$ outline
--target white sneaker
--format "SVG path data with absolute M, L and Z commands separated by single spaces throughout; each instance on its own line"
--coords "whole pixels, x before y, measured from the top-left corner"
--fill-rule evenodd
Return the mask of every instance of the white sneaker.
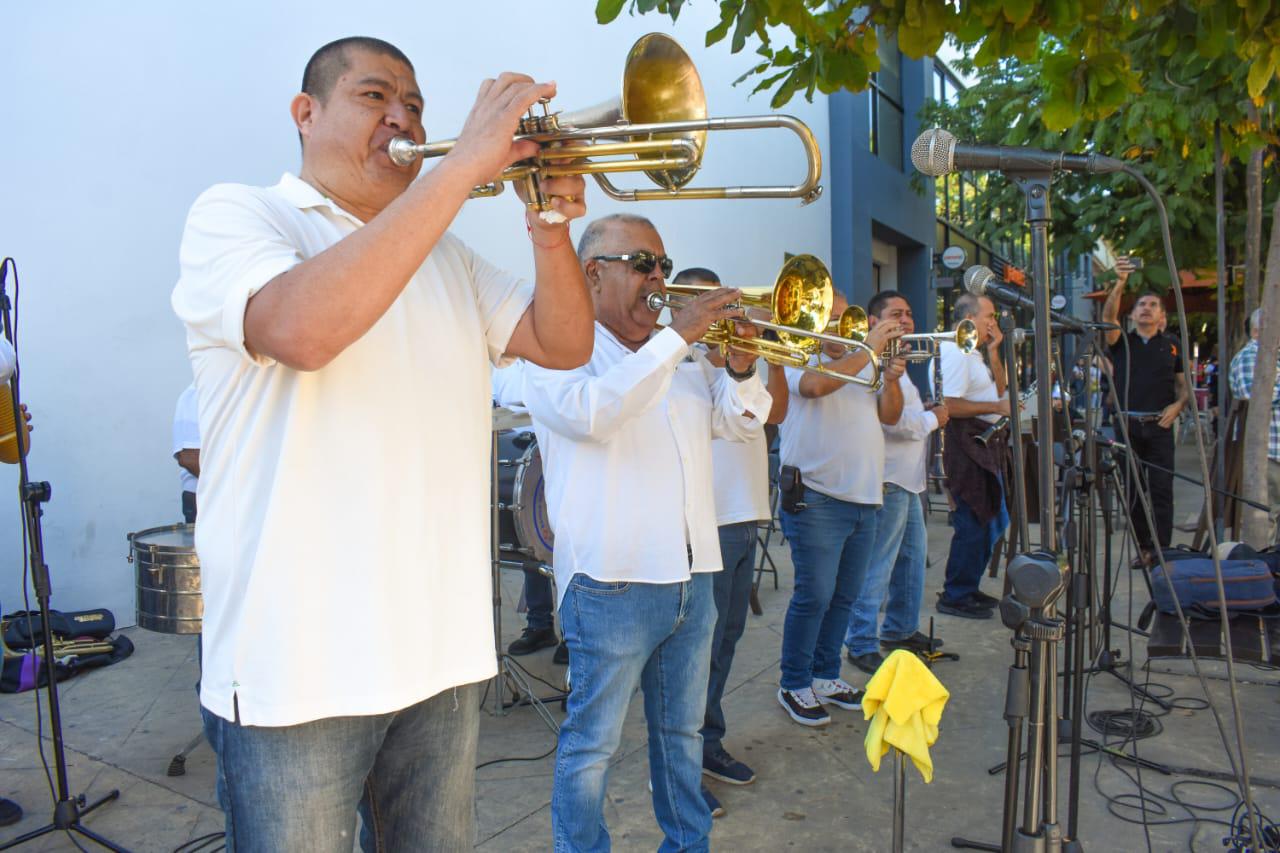
M 831 719 L 810 687 L 797 690 L 789 690 L 781 687 L 777 694 L 778 701 L 794 721 L 802 725 L 814 727 L 824 726 L 830 723 Z
M 836 679 L 815 679 L 813 683 L 813 692 L 821 704 L 828 705 L 835 705 L 847 710 L 861 710 L 864 691 L 856 689 L 842 679 Z

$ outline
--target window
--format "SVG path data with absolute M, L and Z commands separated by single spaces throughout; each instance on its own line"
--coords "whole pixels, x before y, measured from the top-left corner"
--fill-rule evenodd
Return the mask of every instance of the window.
M 870 151 L 901 172 L 903 168 L 903 119 L 904 111 L 902 99 L 901 55 L 897 47 L 896 38 L 886 36 L 881 32 L 878 44 L 878 53 L 880 60 L 880 70 L 871 75 L 868 93 L 869 109 Z

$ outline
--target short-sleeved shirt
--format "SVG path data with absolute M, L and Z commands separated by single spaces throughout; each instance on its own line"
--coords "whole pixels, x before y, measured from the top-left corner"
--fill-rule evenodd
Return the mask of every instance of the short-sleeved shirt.
M 973 402 L 998 402 L 1002 397 L 992 373 L 979 351 L 965 353 L 953 342 L 945 341 L 940 343 L 939 354 L 944 397 L 958 398 Z M 1000 415 L 986 414 L 977 417 L 993 423 L 999 420 Z
M 172 434 L 172 452 L 175 458 L 180 451 L 193 449 L 198 451 L 201 445 L 198 418 L 197 392 L 193 382 L 180 394 L 175 409 Z M 198 484 L 198 478 L 186 469 L 179 465 L 179 472 L 181 488 L 183 492 L 196 492 Z
M 320 370 L 299 371 L 247 350 L 243 318 L 250 297 L 277 276 L 357 231 L 363 223 L 296 177 L 287 174 L 272 188 L 219 184 L 196 200 L 186 223 L 172 305 L 184 324 L 198 392 L 202 454 L 196 548 L 201 562 L 204 605 L 201 703 L 219 717 L 249 725 L 284 726 L 329 717 L 388 713 L 494 674 L 489 540 L 490 362 L 498 362 L 532 297 L 529 285 L 493 267 L 451 235 L 443 236 L 392 304 L 367 332 Z
M 1135 330 L 1127 333 L 1128 345 L 1120 338 L 1110 348 L 1114 376 L 1116 397 L 1123 411 L 1138 414 L 1158 413 L 1178 399 L 1175 376 L 1183 372 L 1177 344 L 1168 334 L 1159 333 L 1146 340 Z M 1128 361 L 1132 353 L 1132 364 Z
M 876 392 L 861 384 L 846 383 L 832 393 L 820 397 L 806 398 L 800 394 L 800 383 L 806 372 L 796 368 L 786 367 L 786 377 L 790 393 L 787 415 L 780 427 L 780 456 L 782 464 L 797 467 L 805 485 L 823 494 L 843 501 L 867 505 L 882 504 L 885 463 L 884 444 Z M 869 365 L 859 376 L 870 377 Z M 818 364 L 815 356 L 810 364 Z

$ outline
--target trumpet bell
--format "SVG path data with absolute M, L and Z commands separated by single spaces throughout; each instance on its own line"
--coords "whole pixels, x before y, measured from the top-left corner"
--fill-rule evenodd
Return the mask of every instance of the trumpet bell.
M 773 290 L 772 304 L 773 322 L 796 329 L 796 333 L 779 331 L 778 336 L 783 343 L 809 353 L 816 352 L 821 345 L 821 341 L 803 332 L 826 332 L 832 308 L 834 291 L 831 276 L 825 264 L 813 255 L 801 254 L 788 259 L 777 277 Z
M 869 331 L 869 321 L 864 309 L 857 305 L 850 305 L 845 309 L 837 320 L 833 322 L 835 333 L 838 337 L 848 338 L 859 342 L 864 341 Z
M 631 49 L 625 63 L 622 82 L 621 109 L 623 118 L 632 123 L 644 124 L 706 119 L 708 115 L 705 92 L 697 70 L 689 56 L 675 40 L 663 34 L 651 33 L 640 38 Z M 705 148 L 706 131 L 648 134 L 648 139 L 691 139 L 698 152 L 696 163 L 686 168 L 645 172 L 652 181 L 669 190 L 676 190 L 688 184 L 698 171 Z
M 962 352 L 967 354 L 973 352 L 977 347 L 978 343 L 978 339 L 976 326 L 972 320 L 966 318 L 957 325 L 955 332 L 955 343 Z

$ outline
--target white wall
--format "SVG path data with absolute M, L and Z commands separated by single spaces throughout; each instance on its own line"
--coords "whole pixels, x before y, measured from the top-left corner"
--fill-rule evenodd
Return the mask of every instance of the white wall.
M 880 265 L 880 275 L 879 290 L 898 290 L 898 247 L 873 238 L 872 243 L 872 263 Z
M 177 468 L 169 453 L 173 402 L 190 379 L 182 329 L 168 306 L 186 209 L 201 190 L 222 180 L 269 184 L 298 166 L 298 144 L 287 109 L 309 54 L 330 39 L 356 34 L 385 37 L 414 60 L 427 101 L 427 127 L 432 139 L 456 134 L 482 78 L 511 69 L 558 81 L 560 108 L 580 108 L 616 94 L 624 53 L 638 36 L 653 29 L 673 32 L 692 53 L 702 75 L 713 116 L 769 112 L 767 96 L 748 100 L 749 86 L 730 86 L 754 56 L 700 47 L 718 12 L 714 3 L 688 4 L 677 27 L 656 14 L 597 27 L 592 0 L 547 4 L 494 0 L 473 3 L 267 2 L 176 3 L 171 0 L 107 3 L 76 0 L 63 4 L 7 3 L 0 10 L 6 46 L 0 53 L 0 255 L 14 255 L 21 275 L 20 349 L 24 398 L 36 416 L 30 475 L 54 484 L 43 531 L 57 609 L 107 606 L 123 625 L 133 622 L 134 591 L 125 533 L 179 520 Z M 823 200 L 802 209 L 797 201 L 643 203 L 624 207 L 654 218 L 678 266 L 711 266 L 730 283 L 770 283 L 785 251 L 830 255 L 829 205 Z M 773 131 L 742 136 L 713 133 L 701 181 L 794 183 L 800 172 L 799 148 L 789 133 Z M 499 199 L 471 201 L 455 224 L 457 233 L 494 261 L 522 273 L 531 265 L 519 207 L 511 192 Z M 21 606 L 21 542 L 17 499 L 0 501 L 0 602 L 7 612 Z M 811 126 L 824 146 L 828 137 L 825 99 L 788 106 Z M 593 190 L 589 200 L 594 215 L 622 208 Z M 0 492 L 12 495 L 17 469 L 0 471 Z

